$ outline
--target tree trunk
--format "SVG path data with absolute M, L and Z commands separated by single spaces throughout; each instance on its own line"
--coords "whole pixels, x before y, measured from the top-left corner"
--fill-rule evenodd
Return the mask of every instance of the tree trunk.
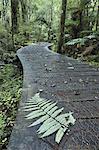
M 6 24 L 6 20 L 8 7 L 9 0 L 2 0 L 2 7 L 3 5 L 2 14 L 2 21 L 4 24 L 5 25 Z
M 87 4 L 87 7 L 86 14 L 87 18 L 86 29 L 89 30 L 90 28 L 88 27 L 90 27 L 89 14 L 89 8 Z
M 14 34 L 18 32 L 18 20 L 19 6 L 19 1 L 17 0 L 11 0 L 11 25 L 12 23 L 11 27 L 12 39 L 12 44 L 14 50 Z
M 98 30 L 99 22 L 99 5 L 98 7 L 96 20 L 96 32 Z
M 48 42 L 51 42 L 52 38 L 51 36 L 52 34 L 52 29 L 53 17 L 53 0 L 51 0 L 50 15 L 50 20 L 48 30 Z
M 2 1 L 3 8 L 2 13 L 2 22 L 5 23 L 5 15 L 6 17 L 5 8 L 5 1 L 3 0 Z
M 62 48 L 64 41 L 64 34 L 65 24 L 66 12 L 67 0 L 62 0 L 62 10 L 61 15 L 60 28 L 60 34 L 58 44 L 58 48 L 57 52 L 60 53 L 62 53 Z
M 22 20 L 23 22 L 27 22 L 27 10 L 26 6 L 27 2 L 26 0 L 20 0 L 21 4 L 22 17 Z
M 80 10 L 79 19 L 80 25 L 79 23 L 80 27 L 80 31 L 84 30 L 83 29 L 83 12 L 84 11 Z
M 11 17 L 12 27 L 12 31 L 13 35 L 15 33 L 17 33 L 18 29 L 18 13 L 19 9 L 18 11 L 19 7 L 19 1 L 17 0 L 11 0 Z

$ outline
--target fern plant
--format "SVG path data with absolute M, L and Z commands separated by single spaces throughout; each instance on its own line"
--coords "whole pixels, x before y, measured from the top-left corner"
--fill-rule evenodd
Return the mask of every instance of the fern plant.
M 72 40 L 67 42 L 66 45 L 68 45 L 68 46 L 77 44 L 84 45 L 84 43 L 85 43 L 87 39 L 83 38 L 76 38 L 78 39 L 74 39 Z
M 68 129 L 70 126 L 75 124 L 75 120 L 72 114 L 72 112 L 61 114 L 64 108 L 60 108 L 60 110 L 56 104 L 58 104 L 57 103 L 50 101 L 52 100 L 47 100 L 43 98 L 40 98 L 39 93 L 37 93 L 25 104 L 27 105 L 23 107 L 23 111 L 27 112 L 31 112 L 25 116 L 27 120 L 28 119 L 32 119 L 37 118 L 36 122 L 35 120 L 31 125 L 28 126 L 30 127 L 37 126 L 35 125 L 41 124 L 37 132 L 40 138 L 43 138 L 48 136 L 56 132 L 57 131 L 56 135 L 55 140 L 57 143 L 61 143 L 60 142 L 65 133 Z M 39 120 L 38 118 L 39 116 Z

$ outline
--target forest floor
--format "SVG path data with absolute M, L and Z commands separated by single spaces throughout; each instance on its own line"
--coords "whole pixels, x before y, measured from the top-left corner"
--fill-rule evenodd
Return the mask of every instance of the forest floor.
M 0 59 L 1 57 L 0 66 L 0 86 L 1 84 L 0 91 L 0 149 L 5 150 L 9 140 L 9 138 L 11 134 L 12 129 L 14 125 L 15 120 L 18 106 L 21 95 L 22 83 L 22 68 L 17 57 L 16 56 L 16 52 L 19 47 L 21 47 L 20 44 L 15 49 L 17 50 L 13 51 L 13 49 L 9 51 L 9 47 L 11 47 L 10 42 L 9 40 L 8 46 L 7 44 L 5 48 L 5 46 L 1 41 L 0 44 Z M 87 61 L 88 63 L 97 67 L 99 67 L 99 60 L 97 61 L 93 59 L 93 56 L 88 56 L 84 58 L 84 61 Z M 22 46 L 31 44 L 30 43 L 30 41 L 28 42 L 24 44 L 24 42 Z M 6 41 L 5 42 L 6 44 Z
M 0 40 L 0 149 L 5 150 L 7 145 L 8 145 L 9 138 L 11 134 L 12 129 L 14 125 L 14 123 L 16 116 L 18 106 L 21 95 L 22 83 L 22 71 L 21 66 L 19 66 L 18 58 L 16 56 L 16 52 L 17 48 L 14 52 L 13 49 L 11 47 L 11 42 L 7 39 L 5 37 L 1 37 Z

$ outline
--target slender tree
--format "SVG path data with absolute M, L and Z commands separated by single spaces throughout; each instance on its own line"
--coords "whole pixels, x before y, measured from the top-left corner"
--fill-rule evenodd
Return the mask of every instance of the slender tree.
M 18 13 L 19 9 L 18 11 L 19 7 L 19 1 L 17 0 L 11 0 L 11 14 L 12 28 L 12 32 L 15 33 L 18 31 Z
M 2 11 L 2 21 L 4 24 L 5 26 L 6 22 L 6 18 L 7 16 L 8 6 L 9 0 L 2 0 L 2 8 L 3 6 Z
M 27 4 L 27 0 L 20 0 L 21 4 L 21 8 L 22 16 L 22 20 L 23 22 L 27 22 L 27 7 L 26 9 Z
M 11 21 L 12 27 L 11 25 L 12 37 L 12 44 L 14 50 L 14 34 L 18 32 L 18 17 L 19 5 L 19 1 L 17 0 L 11 0 Z
M 99 22 L 99 4 L 98 7 L 96 20 L 96 32 L 98 30 Z
M 67 0 L 62 0 L 62 7 L 61 14 L 60 27 L 60 34 L 58 44 L 58 51 L 56 52 L 61 53 L 62 53 L 62 48 L 64 40 L 64 34 L 65 24 L 66 12 Z
M 5 20 L 5 2 L 6 1 L 2 0 L 3 11 L 2 12 L 2 21 L 4 24 Z
M 53 3 L 54 5 L 53 0 L 51 0 L 50 13 L 50 20 L 48 30 L 48 41 L 51 42 L 52 38 L 51 39 L 52 29 L 53 17 Z

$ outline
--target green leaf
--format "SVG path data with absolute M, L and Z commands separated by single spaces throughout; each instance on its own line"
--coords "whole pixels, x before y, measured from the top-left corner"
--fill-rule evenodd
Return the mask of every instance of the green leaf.
M 38 103 L 39 106 L 43 108 L 42 106 L 44 106 L 46 109 L 47 105 L 53 104 L 51 103 L 53 102 L 45 101 L 40 104 Z
M 43 110 L 47 108 L 48 106 L 48 109 L 50 105 L 54 103 L 50 102 L 50 104 L 48 101 L 42 108 Z
M 26 119 L 32 119 L 45 115 L 45 112 L 40 112 L 34 115 L 28 116 L 26 116 Z
M 69 113 L 69 118 L 67 122 L 70 124 L 70 122 L 73 126 L 75 124 L 76 118 L 75 120 L 72 114 L 72 112 Z
M 56 120 L 65 125 L 67 124 L 66 117 L 65 119 L 66 115 L 67 114 L 62 114 L 58 116 L 57 115 Z M 69 119 L 69 114 L 68 117 Z
M 32 107 L 34 108 L 30 108 L 26 109 L 26 107 L 23 111 L 27 112 L 30 111 L 41 109 L 38 107 Z
M 58 107 L 56 106 L 47 112 L 49 113 L 47 114 L 51 115 L 56 111 Z
M 64 108 L 62 108 L 58 110 L 53 113 L 52 115 L 53 119 L 55 117 L 62 112 Z
M 38 105 L 34 105 L 30 104 L 30 105 L 25 106 L 21 109 L 25 109 L 38 107 Z
M 61 125 L 59 123 L 53 126 L 44 133 L 41 137 L 42 138 L 43 138 L 50 135 L 55 132 L 60 128 L 61 128 Z
M 61 127 L 58 131 L 55 138 L 55 141 L 59 144 L 61 140 L 64 135 L 65 131 L 66 133 L 67 128 L 63 128 Z
M 31 127 L 37 125 L 43 122 L 49 118 L 49 115 L 45 115 L 47 116 L 43 116 L 39 119 L 30 125 L 28 126 Z
M 40 134 L 47 131 L 49 129 L 53 126 L 59 123 L 57 121 L 53 119 L 53 121 L 52 121 L 47 124 L 43 126 L 39 129 L 39 134 Z
M 43 111 L 47 112 L 50 111 L 56 104 L 57 103 L 54 103 L 52 104 Z
M 25 116 L 28 117 L 36 115 L 34 114 L 42 113 L 42 110 L 38 110 L 34 111 L 30 113 L 27 115 Z
M 62 110 L 63 112 L 63 108 L 60 109 L 56 111 L 52 114 L 52 117 L 48 118 L 41 126 L 38 131 L 43 130 L 41 129 L 46 128 L 47 124 L 48 124 L 53 121 L 53 117 L 54 119 Z
M 47 125 L 50 125 L 48 124 L 54 120 L 54 119 L 50 117 L 51 118 L 49 118 L 42 124 L 38 130 L 38 132 L 44 128 L 46 128 Z

